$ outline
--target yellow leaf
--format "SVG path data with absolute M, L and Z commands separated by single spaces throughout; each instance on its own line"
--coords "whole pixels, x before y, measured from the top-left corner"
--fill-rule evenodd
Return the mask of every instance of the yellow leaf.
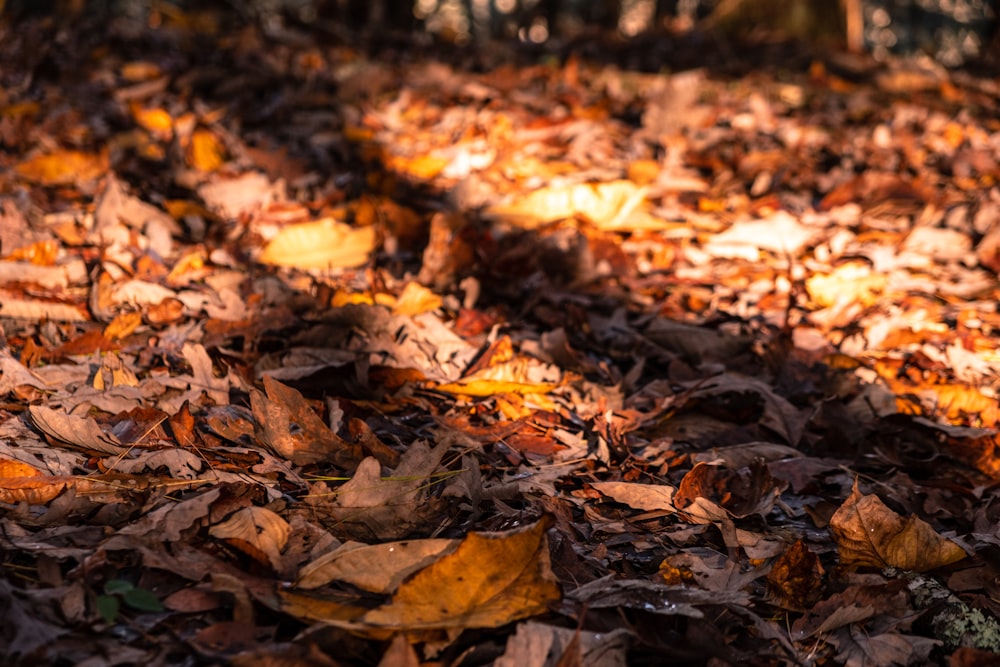
M 856 483 L 852 493 L 831 518 L 829 526 L 838 548 L 841 562 L 848 567 L 890 567 L 921 572 L 937 568 L 963 559 L 966 555 L 963 549 L 953 542 L 937 534 L 931 526 L 916 516 L 902 517 L 883 504 L 877 496 L 860 494 Z
M 289 591 L 279 591 L 282 610 L 299 618 L 323 622 L 374 638 L 387 637 L 387 632 L 500 627 L 516 620 L 543 613 L 562 596 L 551 569 L 546 534 L 552 520 L 544 519 L 526 528 L 502 533 L 470 533 L 455 547 L 452 541 L 424 540 L 433 544 L 430 549 L 416 549 L 429 557 L 441 546 L 443 555 L 401 583 L 390 601 L 380 607 L 367 611 L 327 595 L 320 597 Z M 384 551 L 389 544 L 369 548 Z
M 15 249 L 6 259 L 13 261 L 28 261 L 34 265 L 43 266 L 52 266 L 56 260 L 60 249 L 58 242 L 53 239 L 45 239 L 47 240 L 37 241 L 25 247 Z
M 393 307 L 393 312 L 398 315 L 416 315 L 435 310 L 442 306 L 442 299 L 430 290 L 415 282 L 409 282 L 406 286 Z
M 434 178 L 449 164 L 449 160 L 445 158 L 429 156 L 421 156 L 410 158 L 398 156 L 388 159 L 387 168 L 392 170 L 420 180 L 426 180 Z
M 189 165 L 193 168 L 201 171 L 210 172 L 217 170 L 225 163 L 225 148 L 215 134 L 205 129 L 198 129 L 193 134 L 188 147 L 187 160 Z
M 169 113 L 165 110 L 161 108 L 148 109 L 137 107 L 132 110 L 133 117 L 135 121 L 139 126 L 155 135 L 167 138 L 171 137 L 173 132 L 173 121 Z
M 376 236 L 374 227 L 356 228 L 327 218 L 315 221 L 290 225 L 282 229 L 268 244 L 258 258 L 259 263 L 307 269 L 351 268 L 364 264 L 375 247 Z
M 467 396 L 486 397 L 504 394 L 544 394 L 553 390 L 556 385 L 545 383 L 528 383 L 509 381 L 487 380 L 471 380 L 439 385 L 435 388 L 446 393 Z
M 546 187 L 533 192 L 526 197 L 510 205 L 490 207 L 485 213 L 489 216 L 499 218 L 526 229 L 534 228 L 546 223 L 579 216 L 602 228 L 618 228 L 623 226 L 626 219 L 644 203 L 647 190 L 627 180 L 621 180 L 604 183 Z
M 887 282 L 887 277 L 883 274 L 875 274 L 867 264 L 856 262 L 849 262 L 838 266 L 831 274 L 816 274 L 806 280 L 806 288 L 810 298 L 822 307 L 828 307 L 838 303 L 848 303 L 857 302 L 867 306 L 877 301 Z
M 41 108 L 39 103 L 35 102 L 21 102 L 0 107 L 0 116 L 16 119 L 28 116 L 34 116 L 38 114 Z
M 104 335 L 110 340 L 119 340 L 125 338 L 135 331 L 142 322 L 142 314 L 138 312 L 120 312 L 108 325 L 104 331 Z
M 103 174 L 106 170 L 106 166 L 100 156 L 78 151 L 67 150 L 39 156 L 20 163 L 15 169 L 18 175 L 26 180 L 47 186 L 62 185 L 70 185 L 78 182 L 94 180 Z
M 546 611 L 549 604 L 559 600 L 561 594 L 550 568 L 548 548 L 545 534 L 550 522 L 543 520 L 525 529 L 502 533 L 470 533 L 454 551 L 419 572 L 400 586 L 390 602 L 367 613 L 361 620 L 368 625 L 405 630 L 496 627 Z

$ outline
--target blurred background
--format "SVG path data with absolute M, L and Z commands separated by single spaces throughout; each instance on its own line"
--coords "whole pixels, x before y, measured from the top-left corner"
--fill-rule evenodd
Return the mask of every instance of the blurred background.
M 49 16 L 56 20 L 100 16 L 148 21 L 151 15 L 211 11 L 226 12 L 273 32 L 301 29 L 321 30 L 346 39 L 383 39 L 390 35 L 424 38 L 459 45 L 480 45 L 498 40 L 558 49 L 569 42 L 596 36 L 628 41 L 655 34 L 673 34 L 706 29 L 722 37 L 743 40 L 795 39 L 869 54 L 880 60 L 892 54 L 927 54 L 941 64 L 952 67 L 995 56 L 997 0 L 717 0 L 233 0 L 154 2 L 141 0 L 0 0 L 0 9 L 6 21 L 18 21 L 30 16 Z

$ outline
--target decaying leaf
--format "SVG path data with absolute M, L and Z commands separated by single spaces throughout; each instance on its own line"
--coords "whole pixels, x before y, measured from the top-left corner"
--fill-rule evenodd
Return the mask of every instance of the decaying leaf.
M 365 539 L 399 539 L 407 536 L 418 527 L 432 508 L 426 501 L 434 482 L 433 477 L 447 448 L 447 442 L 431 447 L 425 442 L 419 441 L 412 444 L 402 456 L 391 476 L 383 477 L 380 463 L 376 457 L 368 457 L 361 461 L 350 480 L 338 489 L 331 505 L 324 508 L 337 523 L 338 529 Z
M 850 567 L 891 567 L 922 572 L 953 563 L 966 557 L 965 551 L 955 543 L 937 534 L 931 526 L 915 515 L 904 518 L 891 510 L 875 495 L 862 495 L 856 483 L 850 496 L 830 519 L 830 529 L 837 544 L 841 562 Z

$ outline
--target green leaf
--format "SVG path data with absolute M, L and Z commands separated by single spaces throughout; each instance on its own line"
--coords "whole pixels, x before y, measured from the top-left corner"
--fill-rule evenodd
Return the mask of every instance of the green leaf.
M 133 588 L 122 593 L 122 598 L 126 605 L 135 610 L 151 612 L 162 611 L 164 609 L 158 598 L 151 592 L 147 590 L 139 588 Z
M 119 579 L 113 579 L 106 582 L 104 588 L 105 595 L 116 595 L 124 593 L 135 588 L 134 584 L 128 581 Z
M 120 606 L 118 598 L 112 595 L 98 595 L 96 602 L 97 610 L 105 621 L 110 624 L 114 623 L 117 618 Z

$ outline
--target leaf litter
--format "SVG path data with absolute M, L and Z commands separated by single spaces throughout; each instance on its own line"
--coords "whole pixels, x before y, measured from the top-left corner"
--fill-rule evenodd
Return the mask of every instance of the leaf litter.
M 167 23 L 101 25 L 116 37 L 98 52 L 74 29 L 44 69 L 15 55 L 55 37 L 39 20 L 0 41 L 7 77 L 22 77 L 0 97 L 0 326 L 0 485 L 5 664 L 150 663 L 293 664 L 612 665 L 681 661 L 690 664 L 973 664 L 998 650 L 996 535 L 998 343 L 997 282 L 1000 203 L 995 85 L 964 71 L 897 75 L 920 62 L 876 65 L 851 74 L 799 45 L 795 58 L 740 68 L 723 56 L 706 54 L 704 68 L 667 74 L 610 44 L 598 59 L 571 52 L 542 62 L 513 50 L 433 58 L 389 50 L 378 57 L 309 36 L 266 35 L 223 14 L 201 24 L 174 7 Z

